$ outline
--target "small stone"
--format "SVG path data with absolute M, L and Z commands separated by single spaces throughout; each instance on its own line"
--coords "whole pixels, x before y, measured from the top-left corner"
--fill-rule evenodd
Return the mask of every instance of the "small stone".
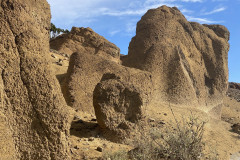
M 68 54 L 64 54 L 65 57 L 69 58 L 70 56 Z
M 164 113 L 164 116 L 167 116 L 167 113 Z
M 51 57 L 55 58 L 57 57 L 53 54 L 51 54 Z
M 88 137 L 88 141 L 94 141 L 94 137 L 90 137 L 89 139 Z
M 107 146 L 107 144 L 104 143 L 103 146 L 105 149 Z
M 61 63 L 63 62 L 57 62 L 56 64 L 60 66 L 64 65 Z
M 77 115 L 75 115 L 74 118 L 74 120 L 77 120 L 82 119 Z
M 233 132 L 238 133 L 236 134 L 240 134 L 240 123 L 235 123 L 237 124 L 233 124 L 231 127 Z
M 149 122 L 155 122 L 155 119 L 151 118 L 149 118 Z
M 165 122 L 164 121 L 160 121 L 159 124 L 165 124 Z
M 103 148 L 101 147 L 97 147 L 97 151 L 102 152 L 103 152 Z
M 80 149 L 79 148 L 77 145 L 73 147 L 76 149 Z
M 59 59 L 59 62 L 63 62 L 63 59 Z

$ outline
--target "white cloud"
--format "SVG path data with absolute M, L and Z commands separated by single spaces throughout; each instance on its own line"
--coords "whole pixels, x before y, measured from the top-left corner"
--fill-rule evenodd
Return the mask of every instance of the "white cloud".
M 209 12 L 206 12 L 202 14 L 204 15 L 210 15 L 216 13 L 221 12 L 226 10 L 226 7 L 219 7 L 221 8 L 217 8 Z
M 203 2 L 203 0 L 181 0 L 184 2 Z
M 112 30 L 114 31 L 110 31 L 109 33 L 111 37 L 115 35 L 120 32 L 122 31 L 120 30 Z
M 229 1 L 227 0 L 211 0 L 214 2 L 218 2 L 225 1 Z
M 128 15 L 132 16 L 136 15 L 140 16 L 145 14 L 149 9 L 157 8 L 163 5 L 174 6 L 171 4 L 160 3 L 156 4 L 143 7 L 145 8 L 136 9 L 120 10 L 113 10 L 106 8 L 100 10 L 102 11 L 98 14 L 102 15 L 117 16 L 130 16 Z
M 100 16 L 103 11 L 102 8 L 114 8 L 115 4 L 117 7 L 119 4 L 123 5 L 127 4 L 127 0 L 114 0 L 114 2 L 111 0 L 47 0 L 49 3 L 51 7 L 52 16 L 52 20 L 56 22 L 64 22 L 64 23 L 69 25 L 80 19 L 82 22 L 87 23 L 92 22 L 95 18 L 96 17 Z
M 199 2 L 203 2 L 203 0 L 146 0 L 145 3 L 165 3 L 180 2 L 194 2 L 192 3 Z
M 190 14 L 194 13 L 194 11 L 183 8 L 184 9 L 180 9 L 181 12 L 183 13 Z
M 191 10 L 184 4 L 191 3 L 200 3 L 205 0 L 131 0 L 129 3 L 129 0 L 67 0 L 48 0 L 51 6 L 53 19 L 51 20 L 58 26 L 64 28 L 69 28 L 69 30 L 71 26 L 82 26 L 86 27 L 96 23 L 95 27 L 102 20 L 107 18 L 103 16 L 113 17 L 117 17 L 119 21 L 115 21 L 122 27 L 126 27 L 119 29 L 115 27 L 117 26 L 111 28 L 111 26 L 109 23 L 107 34 L 111 36 L 121 33 L 129 36 L 135 34 L 136 24 L 140 17 L 146 13 L 150 9 L 159 7 L 165 5 L 172 7 L 174 6 L 178 7 L 181 12 L 184 13 L 188 20 L 192 21 L 196 21 L 200 23 L 218 23 L 218 21 L 210 20 L 206 18 L 198 18 L 197 12 Z M 204 15 L 214 14 L 225 10 L 227 8 L 221 7 L 216 9 L 209 12 L 205 12 Z
M 223 21 L 216 21 L 210 20 L 206 18 L 199 18 L 190 16 L 186 16 L 186 17 L 189 21 L 193 21 L 203 24 L 212 24 L 223 23 Z

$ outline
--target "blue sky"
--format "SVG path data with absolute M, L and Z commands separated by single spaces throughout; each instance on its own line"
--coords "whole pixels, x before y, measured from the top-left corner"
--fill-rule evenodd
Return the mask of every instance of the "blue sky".
M 220 24 L 226 26 L 229 30 L 231 34 L 230 38 L 229 65 L 229 81 L 238 82 L 240 83 L 240 8 L 240 0 L 48 0 L 52 11 L 52 22 L 58 27 L 70 30 L 72 26 L 81 27 L 90 27 L 96 32 L 115 44 L 120 48 L 122 54 L 128 54 L 128 46 L 131 39 L 135 34 L 136 24 L 147 10 L 151 8 L 156 8 L 162 5 L 173 6 L 177 6 L 189 21 L 194 21 L 203 24 Z

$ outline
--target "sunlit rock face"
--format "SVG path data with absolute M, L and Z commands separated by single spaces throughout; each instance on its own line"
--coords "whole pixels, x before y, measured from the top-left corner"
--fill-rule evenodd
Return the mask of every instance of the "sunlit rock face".
M 71 119 L 66 108 L 66 104 L 55 76 L 51 73 L 49 64 L 49 39 L 50 21 L 51 17 L 49 4 L 44 0 L 1 0 L 0 7 L 0 71 L 1 75 L 0 80 L 0 119 L 1 123 L 0 128 L 0 159 L 50 159 L 69 159 L 69 146 L 68 139 Z
M 166 6 L 163 6 L 156 9 L 149 10 L 141 19 L 137 24 L 136 36 L 131 39 L 128 56 L 123 58 L 123 65 L 140 69 L 152 73 L 155 87 L 155 92 L 153 95 L 154 102 L 166 102 L 170 101 L 171 103 L 184 106 L 195 107 L 210 113 L 216 118 L 220 118 L 223 96 L 226 92 L 228 84 L 228 68 L 229 32 L 224 26 L 218 25 L 203 25 L 193 22 L 188 22 L 179 10 L 175 7 L 171 8 Z

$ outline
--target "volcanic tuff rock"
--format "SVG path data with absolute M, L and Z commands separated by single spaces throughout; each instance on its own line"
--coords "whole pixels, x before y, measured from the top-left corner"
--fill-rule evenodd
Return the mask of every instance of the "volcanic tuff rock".
M 237 89 L 240 90 L 240 83 L 230 82 L 229 83 L 229 88 Z
M 113 73 L 107 73 L 102 76 L 101 82 L 97 84 L 94 91 L 93 98 L 93 103 L 98 123 L 100 127 L 109 131 L 114 135 L 117 140 L 126 138 L 131 136 L 131 134 L 137 134 L 132 130 L 137 128 L 139 123 L 144 122 L 143 118 L 145 114 L 144 112 L 146 109 L 148 103 L 152 88 L 151 84 L 151 75 L 147 73 L 136 71 L 138 70 L 124 68 L 126 69 Z
M 229 46 L 228 42 L 229 38 L 229 32 L 224 26 L 216 25 L 203 25 L 193 22 L 188 22 L 186 19 L 176 7 L 170 8 L 166 6 L 163 6 L 156 9 L 149 10 L 141 19 L 137 24 L 136 36 L 131 39 L 128 56 L 123 58 L 123 65 L 140 69 L 146 71 L 153 73 L 153 79 L 155 87 L 155 92 L 153 95 L 154 101 L 165 102 L 170 101 L 173 103 L 184 106 L 195 106 L 202 110 L 209 112 L 214 116 L 219 118 L 222 106 L 223 96 L 226 92 L 228 84 L 228 54 Z
M 0 5 L 0 35 L 1 39 L 0 44 L 0 119 L 0 159 L 69 159 L 68 142 L 68 138 L 71 120 L 70 115 L 67 110 L 66 105 L 56 78 L 49 70 L 49 40 L 50 18 L 51 18 L 49 4 L 44 0 L 1 0 Z
M 70 33 L 64 34 L 61 35 L 50 41 L 50 45 L 51 49 L 54 49 L 58 51 L 58 52 L 62 52 L 70 55 L 75 52 L 85 52 L 89 54 L 98 55 L 110 60 L 120 63 L 120 49 L 115 45 L 107 40 L 103 37 L 96 33 L 90 28 L 81 28 L 73 27 Z
M 144 107 L 146 107 L 146 103 L 144 106 L 144 94 L 141 87 L 136 85 L 133 83 L 129 83 L 130 81 L 134 82 L 141 74 L 134 74 L 130 75 L 128 72 L 132 70 L 126 70 L 117 74 L 112 73 L 108 73 L 104 74 L 102 78 L 100 83 L 98 83 L 94 91 L 93 98 L 93 103 L 98 123 L 101 128 L 105 129 L 111 133 L 117 141 L 118 141 L 130 136 L 133 131 L 139 122 L 140 123 L 143 119 L 144 111 Z M 147 84 L 151 84 L 146 82 L 150 82 L 151 79 L 147 73 L 142 77 L 148 80 L 144 82 Z M 125 78 L 127 74 L 127 79 Z
M 93 102 L 93 93 L 96 86 L 100 81 L 105 73 L 112 73 L 116 74 L 121 75 L 120 77 L 125 81 L 123 82 L 127 84 L 131 83 L 134 87 L 138 87 L 139 89 L 142 100 L 145 104 L 149 101 L 152 88 L 151 77 L 150 73 L 142 71 L 137 69 L 133 69 L 122 66 L 114 62 L 108 60 L 100 56 L 96 55 L 92 55 L 88 53 L 83 52 L 79 53 L 76 52 L 71 55 L 70 60 L 69 66 L 67 74 L 66 83 L 64 89 L 64 94 L 67 101 L 73 108 L 78 109 L 84 112 L 90 113 L 94 113 Z M 103 99 L 105 101 L 107 97 Z
M 237 102 L 240 102 L 240 84 L 238 83 L 230 82 L 229 85 L 227 93 L 227 97 L 228 96 L 235 99 Z

